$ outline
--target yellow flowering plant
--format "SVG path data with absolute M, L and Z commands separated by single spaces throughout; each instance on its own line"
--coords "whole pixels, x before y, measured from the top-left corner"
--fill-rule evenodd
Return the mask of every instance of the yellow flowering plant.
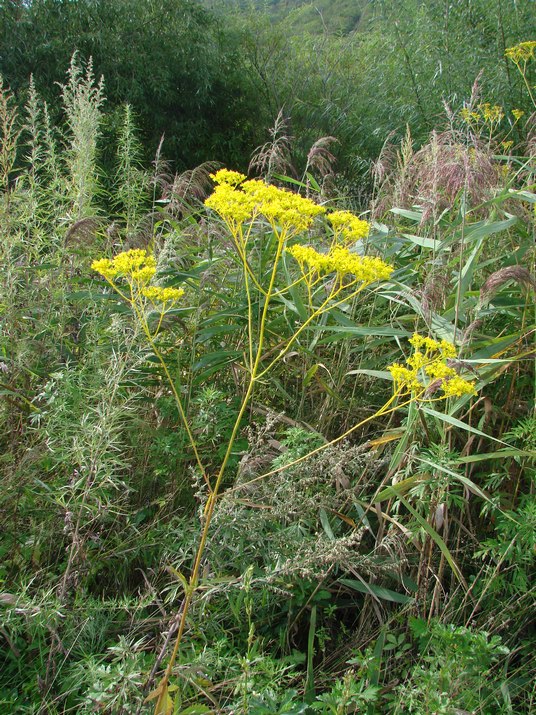
M 533 61 L 536 55 L 536 40 L 527 41 L 521 42 L 514 46 L 506 49 L 505 56 L 514 63 L 522 77 L 532 102 L 536 107 L 536 100 L 533 93 L 533 88 L 530 83 L 528 77 L 528 64 Z M 516 121 L 520 118 L 514 114 Z M 514 110 L 518 112 L 521 110 Z
M 394 363 L 388 367 L 394 383 L 394 392 L 402 395 L 413 395 L 416 400 L 431 399 L 441 389 L 443 397 L 461 397 L 465 395 L 476 395 L 475 382 L 460 377 L 457 371 L 452 365 L 457 355 L 456 346 L 445 340 L 437 341 L 415 333 L 409 341 L 413 351 L 404 364 Z
M 223 168 L 214 175 L 215 189 L 205 203 L 208 209 L 218 215 L 228 230 L 241 275 L 247 306 L 247 342 L 242 373 L 245 377 L 240 404 L 220 466 L 214 474 L 208 474 L 202 460 L 180 395 L 158 343 L 158 335 L 163 317 L 184 298 L 184 289 L 158 285 L 156 258 L 144 250 L 136 249 L 120 253 L 114 259 L 102 258 L 93 262 L 92 267 L 130 307 L 161 367 L 174 397 L 198 467 L 206 485 L 207 496 L 202 515 L 200 536 L 189 579 L 183 581 L 184 595 L 173 649 L 160 682 L 147 699 L 156 701 L 155 714 L 170 712 L 175 705 L 169 683 L 183 636 L 192 600 L 196 594 L 211 522 L 243 418 L 256 388 L 314 322 L 345 301 L 351 300 L 365 290 L 390 280 L 394 269 L 382 259 L 357 252 L 353 244 L 361 251 L 369 231 L 369 223 L 346 211 L 328 212 L 325 207 L 297 194 Z M 416 400 L 475 394 L 474 384 L 460 377 L 448 362 L 456 357 L 456 348 L 449 343 L 415 335 L 411 340 L 413 353 L 404 365 L 394 364 L 389 368 L 394 384 L 393 394 L 381 408 L 320 449 L 341 440 L 370 421 L 394 411 Z M 309 310 L 289 335 L 267 349 L 269 313 L 290 290 L 303 290 L 307 293 Z M 320 233 L 330 226 L 322 249 L 309 245 L 314 221 L 327 214 L 327 222 L 318 221 Z M 148 316 L 155 311 L 158 316 L 156 329 L 150 327 Z M 306 459 L 319 449 L 299 459 Z

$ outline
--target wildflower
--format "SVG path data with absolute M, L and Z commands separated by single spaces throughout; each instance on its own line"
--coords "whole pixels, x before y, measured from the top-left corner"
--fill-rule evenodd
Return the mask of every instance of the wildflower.
M 417 377 L 415 369 L 409 369 L 397 363 L 388 366 L 388 370 L 391 374 L 395 385 L 395 391 L 399 390 L 402 392 L 412 392 L 418 390 L 422 390 L 422 386 Z
M 506 140 L 501 142 L 501 148 L 505 151 L 507 152 L 513 145 L 513 141 L 511 140 L 506 141 Z
M 472 381 L 468 381 L 458 376 L 457 376 L 443 382 L 442 389 L 444 393 L 444 397 L 461 397 L 465 395 L 469 395 L 473 396 L 477 394 L 475 387 L 475 383 Z
M 181 288 L 178 289 L 174 288 L 165 288 L 157 286 L 149 286 L 141 290 L 142 295 L 150 300 L 154 303 L 158 302 L 165 303 L 173 303 L 179 300 L 184 294 L 184 290 Z
M 209 174 L 216 184 L 224 184 L 235 187 L 245 181 L 247 177 L 239 172 L 233 171 L 226 169 L 221 169 L 214 174 Z
M 333 262 L 335 270 L 342 276 L 349 274 L 353 275 L 355 279 L 364 283 L 369 284 L 379 280 L 387 280 L 393 272 L 393 268 L 381 259 L 376 257 L 360 256 L 351 252 L 347 249 L 336 245 L 330 252 L 330 256 Z
M 358 218 L 353 214 L 347 211 L 336 211 L 329 214 L 327 217 L 334 229 L 335 236 L 341 236 L 348 241 L 353 242 L 366 238 L 369 232 L 369 226 L 368 222 Z
M 299 263 L 302 272 L 313 271 L 322 275 L 332 272 L 334 268 L 333 262 L 329 255 L 320 253 L 310 246 L 304 246 L 297 244 L 287 249 L 287 252 Z
M 214 210 L 228 223 L 232 231 L 252 217 L 255 207 L 255 203 L 254 199 L 231 185 L 227 183 L 222 183 L 215 188 L 212 195 L 205 200 L 205 205 Z
M 116 268 L 111 260 L 104 258 L 92 262 L 91 267 L 93 270 L 100 274 L 108 280 L 114 280 L 112 279 L 118 275 L 118 269 Z
M 449 359 L 456 357 L 456 349 L 453 344 L 445 340 L 438 341 L 415 333 L 409 341 L 414 349 L 412 354 L 406 361 L 406 366 L 395 363 L 387 368 L 393 377 L 395 390 L 402 394 L 423 393 L 432 382 L 438 381 L 444 398 L 476 394 L 475 383 L 459 376 L 455 369 L 448 364 Z
M 490 103 L 485 103 L 478 106 L 481 111 L 483 118 L 485 122 L 492 125 L 501 121 L 504 117 L 504 113 L 502 107 L 498 105 L 491 106 Z
M 122 276 L 128 279 L 132 279 L 140 284 L 148 283 L 156 272 L 156 263 L 154 257 L 148 253 L 143 249 L 134 249 L 120 253 L 113 259 L 100 259 L 93 262 L 91 268 L 111 281 L 118 276 Z
M 523 62 L 525 64 L 534 57 L 534 55 L 536 48 L 536 41 L 526 41 L 520 43 L 517 45 L 506 49 L 505 56 L 513 61 L 517 66 Z
M 464 107 L 460 112 L 460 117 L 461 115 L 462 120 L 469 124 L 480 121 L 481 117 L 480 113 L 472 110 L 468 107 Z
M 387 280 L 393 271 L 392 267 L 379 258 L 366 256 L 362 257 L 341 246 L 335 246 L 327 254 L 323 254 L 308 246 L 296 246 L 289 247 L 286 251 L 295 258 L 304 273 L 306 265 L 309 272 L 313 271 L 321 275 L 336 272 L 341 280 L 347 274 L 353 275 L 355 280 L 367 285 L 379 280 Z
M 223 169 L 211 176 L 218 184 L 211 196 L 205 201 L 205 205 L 214 210 L 226 221 L 232 232 L 236 234 L 240 226 L 247 221 L 253 220 L 257 215 L 263 215 L 273 225 L 277 224 L 281 230 L 280 236 L 287 238 L 289 231 L 300 232 L 309 228 L 315 217 L 325 212 L 325 208 L 308 199 L 297 194 L 268 184 L 260 180 L 247 180 L 244 174 Z
M 326 209 L 309 199 L 292 192 L 267 184 L 259 180 L 249 180 L 242 185 L 243 192 L 253 199 L 259 213 L 265 216 L 270 222 L 279 224 L 284 230 L 293 229 L 298 232 L 308 229 L 316 216 L 325 213 Z
M 520 120 L 524 115 L 525 113 L 523 110 L 519 109 L 513 109 L 512 112 L 512 114 L 516 122 Z

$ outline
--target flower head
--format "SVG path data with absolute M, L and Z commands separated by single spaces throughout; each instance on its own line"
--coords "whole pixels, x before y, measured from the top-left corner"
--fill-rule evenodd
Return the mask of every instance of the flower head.
M 326 216 L 334 228 L 334 233 L 336 237 L 341 236 L 348 242 L 355 242 L 368 236 L 369 230 L 369 226 L 368 222 L 361 219 L 347 211 L 335 211 Z
M 294 245 L 286 251 L 295 258 L 304 273 L 313 271 L 320 275 L 332 273 L 337 273 L 341 279 L 348 274 L 353 276 L 355 280 L 367 285 L 380 280 L 387 280 L 393 272 L 393 268 L 381 259 L 376 257 L 360 256 L 341 246 L 335 246 L 327 253 L 321 253 L 309 246 Z
M 94 261 L 91 266 L 93 270 L 99 273 L 111 281 L 117 277 L 123 277 L 128 280 L 137 282 L 139 284 L 147 284 L 156 272 L 156 262 L 153 256 L 149 254 L 143 249 L 134 249 L 120 253 L 114 259 L 102 259 Z
M 248 180 L 240 173 L 223 169 L 211 176 L 218 184 L 211 196 L 205 201 L 205 205 L 214 210 L 226 221 L 233 232 L 244 223 L 262 214 L 271 224 L 277 224 L 288 237 L 288 232 L 300 232 L 309 228 L 315 216 L 325 212 L 325 208 L 308 199 L 290 191 L 284 190 L 256 179 Z
M 239 172 L 234 171 L 230 170 L 223 168 L 225 169 L 221 169 L 214 174 L 209 174 L 216 184 L 224 184 L 235 187 L 245 181 L 247 177 Z
M 178 289 L 169 287 L 167 288 L 156 286 L 149 286 L 141 290 L 142 295 L 154 303 L 158 302 L 163 303 L 176 303 L 184 294 L 184 290 L 181 288 Z
M 96 260 L 92 262 L 91 267 L 92 269 L 106 278 L 106 279 L 111 280 L 116 277 L 119 271 L 114 265 L 113 261 L 109 259 L 103 258 L 102 259 Z
M 476 394 L 475 383 L 460 377 L 455 369 L 448 364 L 449 360 L 456 357 L 457 351 L 453 344 L 445 340 L 438 341 L 415 333 L 409 341 L 413 348 L 413 353 L 406 361 L 406 366 L 395 363 L 388 367 L 394 382 L 395 390 L 403 394 L 417 393 L 418 398 L 434 383 L 441 388 L 444 397 L 457 397 Z
M 506 49 L 505 56 L 513 61 L 517 65 L 523 63 L 525 64 L 534 57 L 536 49 L 536 41 L 525 41 Z

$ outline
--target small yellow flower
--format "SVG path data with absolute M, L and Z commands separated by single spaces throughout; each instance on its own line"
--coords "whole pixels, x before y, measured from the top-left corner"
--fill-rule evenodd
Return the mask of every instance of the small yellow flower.
M 313 247 L 294 245 L 286 251 L 295 258 L 304 272 L 307 265 L 307 271 L 314 271 L 321 275 L 336 272 L 341 278 L 348 274 L 353 275 L 355 280 L 367 285 L 380 280 L 387 280 L 391 275 L 393 271 L 392 267 L 379 258 L 366 256 L 362 257 L 341 246 L 335 246 L 326 254 L 318 253 Z
M 223 169 L 212 176 L 218 184 L 213 193 L 204 204 L 216 211 L 228 224 L 232 232 L 236 234 L 240 225 L 261 215 L 280 228 L 283 236 L 287 239 L 289 232 L 299 232 L 308 229 L 316 216 L 325 212 L 325 208 L 308 199 L 289 191 L 267 184 L 260 180 L 247 180 L 243 174 Z
M 214 174 L 209 174 L 216 184 L 224 184 L 235 187 L 245 181 L 247 177 L 239 172 L 229 170 L 224 168 L 225 169 L 221 169 Z
M 241 191 L 231 185 L 226 183 L 222 183 L 216 187 L 212 195 L 205 200 L 205 205 L 218 213 L 231 227 L 235 229 L 251 218 L 253 214 L 255 206 L 255 202 L 253 198 L 248 196 Z
M 517 65 L 522 63 L 526 64 L 529 60 L 533 59 L 536 48 L 536 41 L 525 41 L 506 49 L 505 56 L 513 61 Z
M 402 394 L 423 393 L 432 382 L 437 381 L 436 385 L 442 390 L 444 398 L 476 394 L 475 383 L 464 379 L 458 375 L 455 369 L 448 364 L 448 360 L 456 357 L 456 349 L 454 345 L 446 340 L 436 341 L 430 338 L 415 333 L 409 341 L 414 349 L 413 353 L 406 361 L 406 366 L 395 363 L 388 368 L 393 378 L 395 390 Z
M 349 242 L 355 242 L 368 236 L 369 230 L 369 223 L 359 218 L 350 212 L 346 211 L 335 211 L 326 216 L 332 225 L 336 236 L 341 236 Z
M 512 114 L 516 122 L 520 120 L 524 115 L 525 113 L 523 110 L 519 109 L 513 109 L 512 112 Z
M 469 124 L 480 121 L 481 117 L 480 113 L 471 109 L 467 107 L 465 107 L 460 111 L 460 115 L 462 120 Z
M 392 376 L 395 386 L 395 391 L 399 390 L 402 392 L 410 392 L 422 390 L 422 386 L 417 378 L 416 371 L 412 369 L 409 369 L 397 363 L 395 363 L 387 367 Z
M 502 120 L 504 116 L 504 112 L 501 106 L 497 105 L 492 106 L 490 103 L 485 103 L 478 106 L 481 111 L 483 118 L 485 122 L 491 125 L 498 123 Z
M 148 283 L 156 272 L 156 262 L 153 256 L 149 254 L 143 249 L 133 249 L 128 251 L 120 253 L 113 259 L 102 259 L 94 261 L 91 267 L 110 281 L 117 277 L 122 277 L 126 279 L 130 282 L 134 281 L 141 285 Z
M 142 295 L 155 303 L 157 302 L 166 303 L 173 303 L 179 300 L 184 294 L 184 290 L 181 288 L 178 289 L 174 288 L 165 288 L 157 286 L 149 286 L 141 290 Z
M 474 381 L 467 381 L 459 376 L 443 381 L 442 388 L 445 397 L 460 397 L 465 395 L 469 395 L 473 396 L 477 394 Z
M 114 265 L 112 261 L 108 259 L 104 258 L 92 262 L 91 267 L 94 271 L 100 274 L 109 280 L 111 280 L 116 277 L 119 271 Z

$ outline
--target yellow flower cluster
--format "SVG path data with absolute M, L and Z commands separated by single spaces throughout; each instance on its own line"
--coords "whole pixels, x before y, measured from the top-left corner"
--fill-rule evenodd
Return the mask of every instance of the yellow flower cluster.
M 150 300 L 154 303 L 158 302 L 165 303 L 173 303 L 179 300 L 184 294 L 184 289 L 167 288 L 156 286 L 150 286 L 145 288 L 141 291 L 142 295 Z
M 170 288 L 148 285 L 156 272 L 156 262 L 153 256 L 143 249 L 133 249 L 122 253 L 111 259 L 105 258 L 93 261 L 91 266 L 93 270 L 104 276 L 121 295 L 125 297 L 120 288 L 116 286 L 114 282 L 116 278 L 123 278 L 130 287 L 130 296 L 129 300 L 133 303 L 141 297 L 146 298 L 154 304 L 161 303 L 162 313 L 167 312 L 172 306 L 177 301 L 183 296 L 184 292 L 182 288 Z
M 246 180 L 245 175 L 236 172 L 223 169 L 211 176 L 217 185 L 212 195 L 205 201 L 205 205 L 214 210 L 234 229 L 261 214 L 272 223 L 287 231 L 292 229 L 298 232 L 309 228 L 315 216 L 326 212 L 325 208 L 295 193 L 267 184 L 259 180 Z
M 215 211 L 230 225 L 232 231 L 248 220 L 253 218 L 255 207 L 255 203 L 254 199 L 232 185 L 227 183 L 222 183 L 216 187 L 213 193 L 205 201 L 205 205 Z
M 354 276 L 356 281 L 360 281 L 367 285 L 379 280 L 387 280 L 391 275 L 393 271 L 392 267 L 379 258 L 366 256 L 362 257 L 341 246 L 335 246 L 326 254 L 320 253 L 310 246 L 295 245 L 286 250 L 298 263 L 303 273 L 315 272 L 320 275 L 336 272 L 341 278 L 345 275 L 350 274 Z
M 516 122 L 520 120 L 524 115 L 525 113 L 523 110 L 519 109 L 513 109 L 512 112 L 512 114 Z
M 368 222 L 358 218 L 353 214 L 347 211 L 335 211 L 326 216 L 334 228 L 334 233 L 336 237 L 342 236 L 346 242 L 354 242 L 366 238 L 369 232 L 369 226 Z
M 156 272 L 156 263 L 154 257 L 148 253 L 143 249 L 134 249 L 120 253 L 113 259 L 104 259 L 95 260 L 91 265 L 92 269 L 104 276 L 107 280 L 111 281 L 117 277 L 123 277 L 134 281 L 141 285 L 148 284 Z
M 533 58 L 536 50 L 536 41 L 526 41 L 518 44 L 518 45 L 508 48 L 505 52 L 506 57 L 512 60 L 517 65 L 522 63 L 526 63 Z
M 485 103 L 478 106 L 482 113 L 482 117 L 486 123 L 492 124 L 500 122 L 504 116 L 504 112 L 501 106 L 497 105 L 493 105 L 493 106 L 489 103 Z
M 476 394 L 474 381 L 468 381 L 459 376 L 455 369 L 447 365 L 447 360 L 456 357 L 457 353 L 455 346 L 446 340 L 438 341 L 419 335 L 415 333 L 409 341 L 413 348 L 413 353 L 406 361 L 406 366 L 395 363 L 388 367 L 394 381 L 395 391 L 399 391 L 403 394 L 422 393 L 428 385 L 424 382 L 439 381 L 444 397 L 457 397 Z
M 477 106 L 478 111 L 472 110 L 465 106 L 460 112 L 460 116 L 466 123 L 470 124 L 480 122 L 493 126 L 494 125 L 500 123 L 504 116 L 504 111 L 500 105 L 492 105 L 489 103 L 484 103 Z
M 232 186 L 237 186 L 246 180 L 246 175 L 236 171 L 229 170 L 224 168 L 225 169 L 221 169 L 214 174 L 210 174 L 210 176 L 217 185 L 226 184 Z

